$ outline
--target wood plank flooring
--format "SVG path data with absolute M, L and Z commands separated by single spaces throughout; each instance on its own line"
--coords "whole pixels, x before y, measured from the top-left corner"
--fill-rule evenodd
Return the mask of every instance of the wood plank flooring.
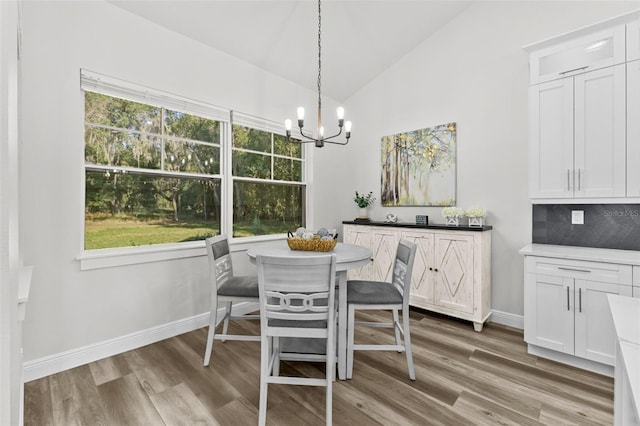
M 413 383 L 408 378 L 404 354 L 393 352 L 356 352 L 353 380 L 334 382 L 333 417 L 335 425 L 580 425 L 608 425 L 613 423 L 613 379 L 528 355 L 522 331 L 491 323 L 480 333 L 473 332 L 473 324 L 430 313 L 414 311 L 410 314 L 416 379 Z M 259 393 L 259 342 L 215 341 L 210 368 L 201 366 L 207 329 L 202 329 L 40 379 L 25 384 L 25 425 L 257 425 Z M 269 385 L 267 423 L 273 425 L 324 425 L 324 388 Z M 322 366 L 291 362 L 282 364 L 281 374 L 305 374 L 322 377 Z M 368 328 L 356 331 L 356 342 L 392 341 L 391 330 Z M 259 324 L 254 321 L 241 321 L 232 326 L 238 331 L 259 334 Z M 382 316 L 380 312 L 357 313 L 360 320 Z

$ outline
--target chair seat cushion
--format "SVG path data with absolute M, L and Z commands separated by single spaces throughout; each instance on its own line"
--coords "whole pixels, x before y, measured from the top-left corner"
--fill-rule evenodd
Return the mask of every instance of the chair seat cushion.
M 400 292 L 392 285 L 385 282 L 361 280 L 351 280 L 347 282 L 347 304 L 354 304 L 402 304 L 403 298 Z
M 267 324 L 271 327 L 280 327 L 303 328 L 318 328 L 320 329 L 327 328 L 327 321 L 319 320 L 304 321 L 288 320 L 270 319 Z
M 218 290 L 218 295 L 240 297 L 252 297 L 259 298 L 258 284 L 258 280 L 257 276 L 234 276 L 225 282 Z

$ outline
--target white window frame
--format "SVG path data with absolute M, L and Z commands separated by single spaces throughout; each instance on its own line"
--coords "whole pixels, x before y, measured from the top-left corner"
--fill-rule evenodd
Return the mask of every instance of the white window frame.
M 252 244 L 257 242 L 286 239 L 286 234 L 277 234 L 248 237 L 233 237 L 233 179 L 231 172 L 233 122 L 232 117 L 236 118 L 236 123 L 277 134 L 284 135 L 283 126 L 278 126 L 273 122 L 212 105 L 199 101 L 183 97 L 94 72 L 82 69 L 80 72 L 81 100 L 84 104 L 84 91 L 90 91 L 152 105 L 159 105 L 165 108 L 215 120 L 221 122 L 220 155 L 220 166 L 219 175 L 211 175 L 212 179 L 219 176 L 221 183 L 221 232 L 228 234 L 232 251 L 245 250 Z M 84 216 L 83 214 L 81 243 L 82 250 L 76 258 L 80 262 L 80 270 L 88 270 L 193 257 L 206 256 L 205 241 L 197 241 L 180 243 L 158 244 L 147 246 L 124 247 L 90 250 L 84 250 Z M 306 222 L 308 227 L 312 222 L 311 188 L 312 174 L 312 151 L 303 144 L 302 151 L 302 181 L 294 184 L 305 186 Z M 83 177 L 87 169 L 83 156 Z M 83 179 L 82 190 L 84 195 L 85 188 Z M 259 178 L 260 183 L 266 181 Z M 84 114 L 82 122 L 84 127 Z

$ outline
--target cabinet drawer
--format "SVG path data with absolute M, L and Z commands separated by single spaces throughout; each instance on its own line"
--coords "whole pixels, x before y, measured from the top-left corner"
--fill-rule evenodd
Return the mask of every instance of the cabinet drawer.
M 632 267 L 628 265 L 570 260 L 550 258 L 534 258 L 531 272 L 538 274 L 594 281 L 617 284 L 631 285 L 632 281 Z
M 625 24 L 591 34 L 535 51 L 531 55 L 530 59 L 531 65 L 530 84 L 535 84 L 618 64 L 625 62 Z

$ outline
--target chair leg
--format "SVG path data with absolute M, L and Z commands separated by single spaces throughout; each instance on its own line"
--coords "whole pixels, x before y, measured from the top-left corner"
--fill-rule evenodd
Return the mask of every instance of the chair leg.
M 272 338 L 273 344 L 273 348 L 271 352 L 273 353 L 274 360 L 273 365 L 273 369 L 271 374 L 274 376 L 279 376 L 280 358 L 280 338 L 278 337 L 274 337 Z
M 353 372 L 354 352 L 354 340 L 355 318 L 355 309 L 354 305 L 348 305 L 347 328 L 347 355 L 346 378 L 351 380 Z
M 325 370 L 326 388 L 326 425 L 331 426 L 332 424 L 332 387 L 333 381 L 335 377 L 336 365 L 335 354 L 335 350 L 326 350 L 326 366 Z M 332 338 L 335 342 L 335 336 L 330 335 L 329 338 Z M 327 348 L 331 349 L 330 346 L 327 341 Z
M 393 326 L 395 335 L 395 339 L 396 345 L 401 346 L 402 342 L 399 328 L 400 326 L 399 318 L 397 309 L 393 309 L 392 311 L 393 315 Z M 399 354 L 402 350 L 398 350 Z
M 332 380 L 328 378 L 326 388 L 326 415 L 325 413 L 326 420 L 326 424 L 327 426 L 331 426 L 332 424 Z M 327 370 L 327 374 L 329 373 Z
M 204 361 L 203 365 L 208 366 L 210 362 L 211 353 L 213 348 L 212 348 L 215 335 L 217 316 L 217 307 L 214 307 L 211 311 L 210 316 L 210 320 L 209 324 L 207 342 L 204 357 Z
M 270 361 L 271 351 L 269 342 L 270 338 L 264 335 L 261 340 L 261 357 L 260 380 L 259 412 L 259 426 L 263 426 L 266 424 L 267 396 L 268 387 L 267 378 L 270 374 L 268 367 Z
M 405 349 L 410 380 L 415 381 L 415 376 L 413 360 L 412 353 L 410 333 L 410 324 L 408 310 L 403 310 L 403 321 L 404 339 L 404 343 Z
M 223 327 L 222 334 L 225 335 L 228 333 L 228 327 L 230 318 L 232 314 L 232 302 L 227 302 L 225 306 L 225 317 Z M 221 339 L 222 342 L 225 342 L 225 339 Z

